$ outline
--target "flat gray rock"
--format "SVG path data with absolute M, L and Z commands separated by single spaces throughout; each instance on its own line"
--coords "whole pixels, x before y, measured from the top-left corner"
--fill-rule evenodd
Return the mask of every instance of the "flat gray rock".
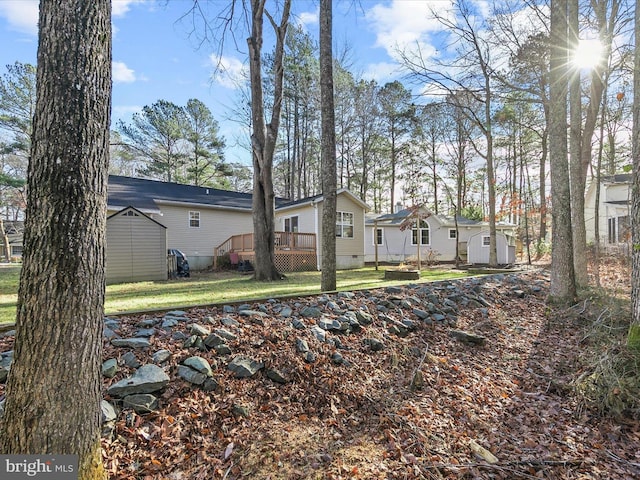
M 163 349 L 158 351 L 153 354 L 152 359 L 154 363 L 159 364 L 163 363 L 171 358 L 172 354 L 169 350 Z
M 103 424 L 108 422 L 113 421 L 117 418 L 117 413 L 115 407 L 110 403 L 105 400 L 101 400 L 101 417 Z
M 236 357 L 229 363 L 227 368 L 235 373 L 235 378 L 244 378 L 252 376 L 265 366 L 264 364 L 255 360 L 245 356 L 240 355 Z
M 113 378 L 117 372 L 118 370 L 117 360 L 112 358 L 105 361 L 102 365 L 102 375 L 105 377 L 109 378 Z
M 133 375 L 118 382 L 108 388 L 107 393 L 111 396 L 121 398 L 130 395 L 137 394 L 150 393 L 163 389 L 169 382 L 169 378 L 162 368 L 152 364 L 148 364 L 140 367 Z
M 149 413 L 155 410 L 158 405 L 158 401 L 156 397 L 150 394 L 135 394 L 127 396 L 123 399 L 123 407 L 133 409 L 135 412 L 144 414 L 145 413 Z
M 208 376 L 185 365 L 178 365 L 178 376 L 183 379 L 190 383 L 197 385 L 202 385 L 205 381 Z
M 203 336 L 203 337 L 208 335 L 212 332 L 206 327 L 199 324 L 192 324 L 190 328 L 190 333 L 193 335 Z
M 184 360 L 183 364 L 199 372 L 204 374 L 209 377 L 213 375 L 212 369 L 208 361 L 201 357 L 197 356 L 193 356 Z
M 150 342 L 148 338 L 134 337 L 132 338 L 114 338 L 111 340 L 111 344 L 117 347 L 123 347 L 134 348 L 134 349 L 150 347 Z

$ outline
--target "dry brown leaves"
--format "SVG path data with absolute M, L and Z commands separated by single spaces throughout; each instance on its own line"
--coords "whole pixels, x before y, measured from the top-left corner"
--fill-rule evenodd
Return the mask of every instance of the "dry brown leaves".
M 458 328 L 487 336 L 486 346 L 469 346 L 450 337 L 445 326 L 425 326 L 403 338 L 389 335 L 380 318 L 361 332 L 339 337 L 346 349 L 340 351 L 353 365 L 337 365 L 331 361 L 332 347 L 312 340 L 310 334 L 292 330 L 287 320 L 274 315 L 257 322 L 245 317 L 235 317 L 241 324 L 238 340 L 230 343 L 234 354 L 246 354 L 282 371 L 292 381 L 280 386 L 260 372 L 250 379 L 235 379 L 225 366 L 229 358 L 184 349 L 167 334 L 154 336 L 152 352 L 136 353 L 144 364 L 153 352 L 165 347 L 175 353 L 167 370 L 173 381 L 160 397 L 160 410 L 147 416 L 121 411 L 113 436 L 103 439 L 105 465 L 112 479 L 427 479 L 457 478 L 530 479 L 631 479 L 640 477 L 640 424 L 637 420 L 615 421 L 579 408 L 570 384 L 588 365 L 589 359 L 581 356 L 582 320 L 562 311 L 549 310 L 545 302 L 546 290 L 519 299 L 497 282 L 489 295 L 493 305 L 485 317 L 477 308 L 461 309 Z M 210 360 L 221 390 L 207 394 L 176 377 L 175 365 L 188 356 L 198 354 Z M 295 337 L 305 335 L 319 359 L 314 364 L 306 363 L 295 349 Z M 189 315 L 195 322 L 210 314 L 219 323 L 222 309 L 190 310 Z M 384 340 L 385 350 L 373 353 L 362 341 L 365 336 Z M 123 336 L 134 331 L 140 316 L 123 321 Z M 105 359 L 126 353 L 105 343 Z M 421 389 L 410 388 L 418 366 L 422 375 Z M 248 418 L 234 413 L 237 404 L 250 409 Z M 526 273 L 528 281 L 545 277 L 543 273 Z M 629 278 L 617 273 L 606 274 L 618 281 Z M 124 370 L 104 387 L 132 372 Z

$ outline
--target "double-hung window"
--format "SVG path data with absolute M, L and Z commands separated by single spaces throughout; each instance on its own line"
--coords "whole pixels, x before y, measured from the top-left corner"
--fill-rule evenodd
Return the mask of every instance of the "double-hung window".
M 200 228 L 200 212 L 198 211 L 189 211 L 189 227 L 194 228 Z
M 350 212 L 342 212 L 338 211 L 336 218 L 336 237 L 341 238 L 354 238 L 354 214 Z

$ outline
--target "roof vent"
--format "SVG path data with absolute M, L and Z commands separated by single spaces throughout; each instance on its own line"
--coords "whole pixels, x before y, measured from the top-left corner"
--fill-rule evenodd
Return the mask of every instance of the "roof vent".
M 206 189 L 206 193 L 208 196 L 210 192 L 209 189 Z

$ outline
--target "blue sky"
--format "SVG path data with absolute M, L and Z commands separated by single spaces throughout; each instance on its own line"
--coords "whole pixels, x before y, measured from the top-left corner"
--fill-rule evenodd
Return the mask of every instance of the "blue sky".
M 241 125 L 228 119 L 238 97 L 237 84 L 233 81 L 246 65 L 245 33 L 238 35 L 238 50 L 229 40 L 221 58 L 216 47 L 206 44 L 198 48 L 194 40 L 187 36 L 191 25 L 177 21 L 192 5 L 192 0 L 113 0 L 113 124 L 118 120 L 129 121 L 133 113 L 161 98 L 184 106 L 189 98 L 196 98 L 207 104 L 218 121 L 229 146 L 226 160 L 250 163 L 249 153 L 232 145 L 241 134 Z M 374 79 L 382 84 L 400 77 L 398 65 L 393 58 L 396 47 L 420 42 L 427 51 L 431 49 L 429 37 L 438 28 L 427 14 L 429 4 L 445 8 L 450 1 L 400 0 L 339 0 L 334 3 L 334 51 L 340 51 L 349 44 L 353 72 L 369 79 Z M 0 72 L 5 73 L 5 66 L 16 61 L 36 64 L 38 0 L 0 0 Z M 318 0 L 293 0 L 294 21 L 301 24 L 313 37 L 318 35 Z M 226 68 L 227 74 L 214 76 L 214 65 L 220 61 Z M 213 0 L 212 5 L 225 4 L 222 0 Z M 266 42 L 264 50 L 269 51 L 272 46 Z M 265 33 L 270 28 L 265 22 Z

